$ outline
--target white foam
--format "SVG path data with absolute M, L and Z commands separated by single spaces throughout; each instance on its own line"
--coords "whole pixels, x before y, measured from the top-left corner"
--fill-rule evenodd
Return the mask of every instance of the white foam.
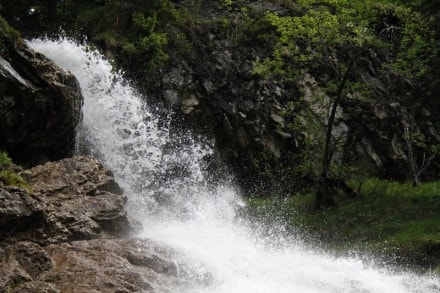
M 175 143 L 170 134 L 169 124 L 154 116 L 138 93 L 130 87 L 120 74 L 112 72 L 112 66 L 101 54 L 69 40 L 61 39 L 56 41 L 44 40 L 34 40 L 30 42 L 31 47 L 53 59 L 58 65 L 71 71 L 79 80 L 84 96 L 84 121 L 79 130 L 79 141 L 86 141 L 95 154 L 99 155 L 107 167 L 111 169 L 129 197 L 128 209 L 144 223 L 144 229 L 141 236 L 169 245 L 180 253 L 195 276 L 211 275 L 210 284 L 192 288 L 189 292 L 204 292 L 245 293 L 268 292 L 436 292 L 440 291 L 440 280 L 435 277 L 401 273 L 393 273 L 368 267 L 356 258 L 337 258 L 306 249 L 299 240 L 276 233 L 279 227 L 272 234 L 280 245 L 270 245 L 275 241 L 253 229 L 237 216 L 236 210 L 242 201 L 231 186 L 218 184 L 214 186 L 204 178 L 202 159 L 212 151 L 203 144 L 197 143 L 185 133 Z

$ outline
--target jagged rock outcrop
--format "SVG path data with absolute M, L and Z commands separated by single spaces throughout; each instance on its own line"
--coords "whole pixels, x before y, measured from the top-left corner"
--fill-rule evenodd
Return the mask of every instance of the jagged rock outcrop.
M 124 210 L 126 198 L 122 195 L 122 191 L 108 171 L 95 159 L 79 156 L 55 162 L 51 162 L 26 170 L 21 173 L 29 185 L 28 190 L 12 186 L 3 187 L 0 191 L 0 239 L 14 238 L 15 240 L 32 239 L 43 244 L 122 235 L 127 235 L 136 224 L 129 221 Z
M 434 156 L 435 150 L 429 148 L 440 144 L 440 131 L 436 122 L 436 118 L 430 111 L 428 106 L 426 107 L 410 95 L 416 95 L 413 84 L 403 76 L 396 75 L 392 72 L 381 72 L 381 65 L 383 61 L 378 57 L 379 53 L 374 52 L 359 61 L 357 68 L 353 74 L 358 76 L 365 84 L 370 86 L 373 93 L 367 98 L 360 93 L 348 94 L 341 104 L 342 113 L 340 122 L 346 125 L 344 153 L 341 162 L 353 164 L 382 178 L 402 180 L 415 180 L 411 176 L 411 163 L 414 163 L 416 168 L 421 169 L 427 162 L 428 158 L 432 159 L 430 167 L 431 174 L 437 173 L 438 167 L 438 157 Z M 437 176 L 427 175 L 432 178 Z
M 82 101 L 79 85 L 75 77 L 57 66 L 51 61 L 41 54 L 36 53 L 28 47 L 4 21 L 0 18 L 0 145 L 0 149 L 6 150 L 15 162 L 26 166 L 30 166 L 50 160 L 57 160 L 71 154 L 74 146 L 75 128 L 80 120 Z
M 187 281 L 179 275 L 178 265 L 171 258 L 164 248 L 159 247 L 146 240 L 134 239 L 96 239 L 87 241 L 80 241 L 42 246 L 30 241 L 22 241 L 0 250 L 0 260 L 3 259 L 0 269 L 0 290 L 10 290 L 6 292 L 171 292 L 175 292 L 176 288 L 184 288 Z
M 139 225 L 128 218 L 124 209 L 125 198 L 110 172 L 106 171 L 96 159 L 77 156 L 54 162 L 49 162 L 21 172 L 28 184 L 27 189 L 10 186 L 0 186 L 0 292 L 175 292 L 173 288 L 183 288 L 188 285 L 203 282 L 209 282 L 209 276 L 205 276 L 199 280 L 193 280 L 177 260 L 179 256 L 169 249 L 155 244 L 150 241 L 125 237 L 137 229 Z
M 331 69 L 304 74 L 305 79 L 309 78 L 312 82 L 291 83 L 253 74 L 254 62 L 270 56 L 270 38 L 264 41 L 263 37 L 271 33 L 271 27 L 264 27 L 264 33 L 253 31 L 259 18 L 255 16 L 266 11 L 276 11 L 281 14 L 292 13 L 281 5 L 254 2 L 239 4 L 248 9 L 246 13 L 254 13 L 255 22 L 246 26 L 245 15 L 240 9 L 225 9 L 210 3 L 203 5 L 201 13 L 213 21 L 194 26 L 191 33 L 193 47 L 189 55 L 170 60 L 170 66 L 161 71 L 161 83 L 155 85 L 150 81 L 146 88 L 155 88 L 155 93 L 160 92 L 168 103 L 178 109 L 191 128 L 205 131 L 216 138 L 217 149 L 241 179 L 245 190 L 252 192 L 254 186 L 246 185 L 246 178 L 253 178 L 252 184 L 258 184 L 258 179 L 272 190 L 281 179 L 281 185 L 288 188 L 299 174 L 290 172 L 298 162 L 302 163 L 301 153 L 307 148 L 316 150 L 316 161 L 322 160 L 318 145 L 322 143 L 332 98 L 324 95 L 325 90 L 319 88 L 332 73 Z M 334 140 L 344 145 L 335 152 L 334 158 L 338 163 L 347 164 L 383 178 L 403 180 L 408 179 L 410 159 L 422 167 L 423 156 L 430 157 L 429 151 L 423 145 L 440 145 L 440 131 L 436 125 L 433 113 L 414 101 L 413 85 L 405 77 L 383 69 L 383 65 L 393 57 L 379 50 L 359 59 L 350 77 L 355 81 L 359 81 L 368 87 L 374 94 L 366 96 L 359 92 L 348 93 L 339 107 L 336 124 L 333 130 Z M 404 132 L 409 130 L 416 157 L 412 158 L 408 150 L 408 139 Z M 222 17 L 231 20 L 225 28 L 220 25 Z M 432 170 L 438 170 L 438 162 L 431 164 Z M 313 122 L 306 121 L 308 116 L 312 116 Z M 275 190 L 278 194 L 284 190 Z
M 154 89 L 150 95 L 160 95 L 183 116 L 182 120 L 190 125 L 191 129 L 201 130 L 216 138 L 216 149 L 233 168 L 246 192 L 252 193 L 267 189 L 278 194 L 291 191 L 290 187 L 302 179 L 294 179 L 307 172 L 294 170 L 299 165 L 314 165 L 315 172 L 319 172 L 322 156 L 319 144 L 323 144 L 329 111 L 333 97 L 326 96 L 327 91 L 322 88 L 329 75 L 333 74 L 330 69 L 303 74 L 303 79 L 297 82 L 289 82 L 253 75 L 254 62 L 270 56 L 270 39 L 262 39 L 263 33 L 257 30 L 255 23 L 245 25 L 245 14 L 238 10 L 221 8 L 212 3 L 207 3 L 201 8 L 210 21 L 191 27 L 192 51 L 182 58 L 171 58 L 168 67 L 163 69 L 160 74 L 161 83 L 157 83 L 157 79 L 143 80 L 145 89 Z M 409 175 L 409 156 L 405 129 L 411 132 L 411 142 L 419 156 L 415 160 L 421 162 L 426 151 L 419 147 L 425 143 L 440 144 L 440 133 L 434 122 L 432 113 L 407 99 L 413 87 L 405 78 L 383 70 L 382 65 L 392 58 L 379 50 L 370 52 L 358 61 L 349 79 L 362 82 L 373 94 L 366 96 L 359 92 L 351 92 L 344 96 L 340 105 L 333 130 L 334 140 L 339 142 L 333 158 L 338 163 L 354 167 L 383 178 L 405 180 Z M 266 11 L 276 11 L 281 14 L 294 13 L 276 4 L 261 4 L 254 2 L 240 5 L 247 8 L 248 13 L 254 13 L 254 19 Z M 310 159 L 300 153 L 313 152 L 313 162 L 303 162 Z M 220 26 L 222 18 L 232 19 L 225 28 Z M 262 28 L 266 35 L 272 32 L 270 26 Z
M 201 13 L 213 21 L 194 26 L 191 31 L 192 51 L 183 58 L 171 58 L 167 68 L 162 69 L 160 76 L 161 82 L 157 84 L 157 79 L 143 80 L 141 85 L 149 91 L 149 97 L 159 95 L 180 114 L 175 120 L 178 128 L 185 125 L 196 132 L 207 133 L 209 137 L 215 137 L 216 149 L 223 159 L 234 171 L 241 185 L 248 190 L 259 190 L 264 185 L 273 186 L 271 171 L 264 175 L 263 165 L 267 164 L 274 167 L 281 162 L 286 162 L 288 156 L 297 150 L 298 144 L 296 133 L 289 127 L 294 115 L 281 115 L 280 112 L 287 112 L 287 103 L 298 94 L 296 84 L 253 75 L 253 62 L 270 55 L 270 51 L 261 40 L 252 39 L 253 31 L 244 29 L 245 15 L 235 10 L 228 11 L 213 2 L 205 2 L 201 8 Z M 260 5 L 256 3 L 241 4 L 258 13 L 280 9 L 276 5 L 265 3 Z M 220 26 L 221 19 L 233 19 L 226 28 Z M 235 38 L 231 37 L 235 32 Z

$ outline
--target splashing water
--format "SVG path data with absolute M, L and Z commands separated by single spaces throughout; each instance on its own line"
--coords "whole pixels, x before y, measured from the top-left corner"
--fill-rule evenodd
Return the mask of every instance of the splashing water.
M 129 198 L 128 211 L 143 223 L 144 229 L 140 236 L 168 245 L 183 255 L 186 263 L 195 276 L 210 275 L 209 282 L 204 285 L 195 285 L 189 292 L 265 292 L 440 292 L 440 280 L 433 276 L 418 276 L 406 273 L 394 273 L 369 267 L 354 258 L 336 258 L 306 249 L 300 242 L 289 237 L 283 238 L 279 233 L 276 240 L 284 245 L 270 245 L 271 240 L 264 237 L 238 216 L 236 210 L 242 203 L 240 198 L 229 184 L 212 184 L 204 177 L 203 158 L 212 153 L 208 142 L 198 143 L 189 134 L 171 135 L 169 120 L 156 117 L 138 93 L 125 81 L 120 73 L 113 72 L 111 64 L 99 53 L 67 39 L 61 39 L 57 41 L 36 39 L 28 43 L 34 50 L 44 53 L 62 67 L 72 72 L 78 79 L 84 96 L 83 121 L 78 130 L 78 145 L 86 143 L 90 152 L 99 157 L 113 173 Z

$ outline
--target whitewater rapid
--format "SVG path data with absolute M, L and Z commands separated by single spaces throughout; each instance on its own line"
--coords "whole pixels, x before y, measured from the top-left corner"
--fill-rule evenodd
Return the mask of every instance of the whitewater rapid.
M 228 183 L 211 182 L 206 178 L 204 158 L 212 153 L 209 140 L 193 137 L 186 132 L 177 136 L 170 123 L 170 117 L 157 117 L 142 96 L 124 80 L 123 75 L 114 71 L 109 61 L 100 53 L 83 45 L 64 38 L 57 40 L 34 39 L 28 43 L 33 49 L 46 55 L 61 67 L 71 71 L 79 81 L 84 98 L 83 120 L 78 129 L 77 144 L 79 153 L 85 149 L 91 154 L 100 158 L 113 173 L 129 199 L 127 207 L 129 213 L 143 223 L 143 231 L 138 235 L 166 245 L 178 251 L 195 278 L 209 276 L 208 280 L 177 292 L 267 293 L 318 292 L 440 292 L 440 280 L 433 276 L 418 276 L 414 274 L 393 272 L 368 266 L 358 259 L 346 257 L 335 257 L 307 249 L 300 240 L 285 236 L 275 226 L 271 237 L 261 235 L 255 227 L 239 217 L 237 211 L 243 204 L 241 198 Z

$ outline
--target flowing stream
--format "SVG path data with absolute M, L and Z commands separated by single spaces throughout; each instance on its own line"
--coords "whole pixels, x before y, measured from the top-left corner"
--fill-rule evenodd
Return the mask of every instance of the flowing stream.
M 158 117 L 141 96 L 126 82 L 121 74 L 113 72 L 111 64 L 98 52 L 67 39 L 53 40 L 36 39 L 28 43 L 31 47 L 52 59 L 61 67 L 69 70 L 78 78 L 84 96 L 83 121 L 78 130 L 78 149 L 85 145 L 92 154 L 100 158 L 113 173 L 129 198 L 127 210 L 144 225 L 140 236 L 167 245 L 184 256 L 185 266 L 191 268 L 195 280 L 199 276 L 210 276 L 208 281 L 196 284 L 190 289 L 183 289 L 176 292 L 209 292 L 240 293 L 323 292 L 440 292 L 440 280 L 432 276 L 417 276 L 417 274 L 393 272 L 368 266 L 356 258 L 332 256 L 308 249 L 297 239 L 283 235 L 276 226 L 272 228 L 273 233 L 259 233 L 258 224 L 250 224 L 236 213 L 243 204 L 241 198 L 230 184 L 208 180 L 205 171 L 205 157 L 212 153 L 209 140 L 193 137 L 188 133 L 177 134 L 172 128 L 169 117 Z

